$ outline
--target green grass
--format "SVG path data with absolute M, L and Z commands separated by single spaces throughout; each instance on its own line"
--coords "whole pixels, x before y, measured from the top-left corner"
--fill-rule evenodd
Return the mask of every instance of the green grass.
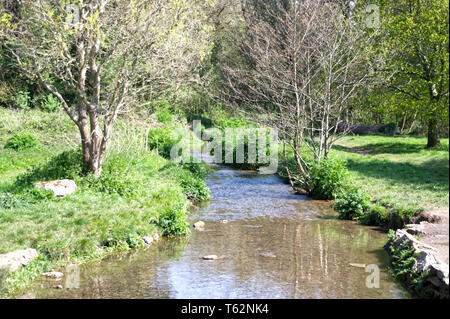
M 366 190 L 374 198 L 396 203 L 407 206 L 419 206 L 427 210 L 449 206 L 449 139 L 441 139 L 441 146 L 433 149 L 426 149 L 426 138 L 418 137 L 353 136 L 347 136 L 338 142 L 332 151 L 331 156 L 346 160 L 353 186 Z
M 0 254 L 20 249 L 34 248 L 38 250 L 39 258 L 28 266 L 8 275 L 0 274 L 0 295 L 7 296 L 18 289 L 25 287 L 31 280 L 43 272 L 75 262 L 83 262 L 104 257 L 111 252 L 135 248 L 143 244 L 142 237 L 157 233 L 168 234 L 175 228 L 177 234 L 186 234 L 186 217 L 190 199 L 198 188 L 209 195 L 201 175 L 192 173 L 193 168 L 176 165 L 160 156 L 156 150 L 151 151 L 147 145 L 148 128 L 154 121 L 146 117 L 130 120 L 123 118 L 119 119 L 109 147 L 104 173 L 98 180 L 80 176 L 75 178 L 78 188 L 76 193 L 65 198 L 46 198 L 33 195 L 32 178 L 18 188 L 15 183 L 19 176 L 30 175 L 33 168 L 41 175 L 49 171 L 44 169 L 53 158 L 64 151 L 73 151 L 77 149 L 79 140 L 76 128 L 65 115 L 35 111 L 18 112 L 0 108 Z M 2 148 L 10 136 L 27 131 L 39 140 L 41 146 L 18 151 Z M 164 216 L 170 216 L 170 229 L 165 229 Z M 179 176 L 189 176 L 189 182 Z

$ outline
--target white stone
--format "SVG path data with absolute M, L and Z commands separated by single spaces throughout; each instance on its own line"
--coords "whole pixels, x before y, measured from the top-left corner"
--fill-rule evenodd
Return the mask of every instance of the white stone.
M 5 254 L 0 255 L 0 269 L 7 269 L 10 271 L 17 271 L 20 267 L 25 266 L 39 256 L 35 249 L 28 249 L 26 250 L 19 250 L 15 251 Z
M 41 274 L 45 277 L 47 277 L 53 279 L 61 279 L 64 275 L 63 273 L 59 272 L 51 271 L 53 272 L 48 272 Z
M 219 257 L 216 255 L 209 255 L 201 257 L 205 260 L 217 260 Z
M 143 237 L 143 239 L 144 243 L 148 245 L 152 244 L 154 240 L 152 236 L 145 236 L 147 237 Z
M 194 228 L 203 228 L 205 227 L 205 223 L 203 221 L 199 221 L 193 224 Z
M 72 194 L 76 192 L 77 188 L 76 184 L 73 180 L 69 180 L 65 179 L 66 180 L 60 180 L 44 182 L 40 182 L 35 185 L 36 188 L 41 188 L 52 191 L 54 194 L 54 196 L 60 197 L 64 197 Z

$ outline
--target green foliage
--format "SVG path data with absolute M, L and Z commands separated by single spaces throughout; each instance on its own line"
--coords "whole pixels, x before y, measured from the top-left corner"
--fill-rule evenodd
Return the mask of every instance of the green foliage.
M 15 194 L 7 192 L 3 192 L 1 193 L 0 194 L 0 209 L 6 209 L 21 208 L 29 206 L 31 204 L 29 199 L 22 195 Z
M 387 209 L 387 208 L 383 206 L 375 204 L 370 204 L 370 205 L 367 209 L 358 219 L 361 224 L 369 226 L 381 226 L 386 224 L 388 216 Z
M 66 151 L 52 158 L 45 164 L 40 166 L 34 167 L 26 172 L 18 176 L 14 184 L 14 188 L 24 189 L 22 188 L 32 187 L 35 182 L 65 179 L 69 179 L 76 180 L 85 174 L 86 168 L 83 163 L 81 151 Z
M 149 148 L 152 150 L 157 149 L 159 154 L 165 158 L 169 160 L 172 147 L 176 144 L 180 142 L 181 137 L 175 138 L 173 136 L 173 128 L 157 128 L 149 131 L 148 142 Z
M 397 124 L 393 123 L 391 123 L 381 126 L 378 132 L 388 136 L 393 136 L 398 132 L 398 128 Z
M 113 193 L 127 198 L 131 198 L 139 192 L 141 188 L 140 181 L 133 178 L 131 172 L 136 163 L 125 154 L 117 154 L 119 155 L 114 155 L 107 159 L 103 166 L 101 175 L 99 177 L 95 177 L 91 174 L 82 180 L 84 186 L 94 191 L 112 195 Z
M 158 218 L 157 224 L 163 231 L 163 236 L 176 236 L 185 235 L 190 233 L 190 226 L 187 219 L 187 214 L 185 206 L 178 204 L 176 205 L 172 205 L 159 215 L 159 220 Z
M 351 188 L 350 190 L 341 192 L 337 195 L 333 208 L 338 212 L 341 219 L 353 220 L 357 220 L 362 217 L 364 213 L 369 207 L 370 202 L 370 198 L 367 193 L 363 191 L 356 188 Z
M 30 93 L 27 91 L 20 91 L 12 98 L 13 106 L 20 109 L 26 110 L 30 108 L 30 104 L 31 100 Z
M 412 217 L 424 210 L 417 207 L 409 207 L 401 205 L 393 205 L 389 203 L 384 205 L 388 208 L 388 214 L 386 220 L 387 225 L 391 229 L 398 229 L 403 228 L 406 224 L 410 223 Z
M 188 162 L 182 164 L 182 168 L 190 172 L 195 176 L 201 179 L 207 178 L 206 177 L 209 172 L 204 163 L 205 162 L 197 163 L 193 162 L 192 157 L 191 160 Z
M 108 247 L 120 247 L 126 249 L 130 249 L 142 247 L 144 243 L 142 237 L 133 229 L 114 229 L 109 235 L 107 239 L 103 242 L 103 246 Z
M 395 235 L 395 231 L 390 230 L 388 234 L 388 247 L 391 257 L 392 268 L 392 273 L 395 279 L 399 280 L 403 282 L 412 290 L 421 295 L 421 289 L 425 280 L 428 275 L 428 272 L 418 273 L 413 267 L 416 259 L 414 247 L 412 246 L 410 242 L 406 241 L 403 242 L 397 246 L 392 245 L 396 239 Z
M 57 111 L 60 107 L 60 103 L 57 98 L 52 95 L 53 94 L 49 94 L 45 96 L 40 105 L 41 108 L 45 111 L 49 112 L 53 112 Z
M 197 201 L 204 201 L 209 199 L 210 195 L 210 191 L 204 180 L 187 171 L 181 171 L 183 172 L 176 175 L 179 180 L 180 185 L 183 189 L 187 197 L 192 200 Z
M 346 186 L 348 172 L 344 163 L 345 162 L 339 160 L 328 158 L 319 162 L 315 161 L 310 164 L 310 169 L 309 173 L 310 177 L 308 182 L 308 186 L 310 190 L 310 194 L 314 199 L 329 200 L 334 199 L 339 192 Z
M 169 124 L 173 122 L 173 116 L 170 111 L 166 110 L 162 110 L 162 111 L 158 113 L 157 117 L 158 121 L 159 122 L 163 124 Z
M 5 144 L 4 148 L 8 149 L 12 149 L 17 151 L 22 150 L 28 149 L 36 147 L 40 145 L 39 141 L 32 135 L 28 133 L 24 133 L 26 134 L 15 134 L 14 136 L 7 140 L 6 144 Z

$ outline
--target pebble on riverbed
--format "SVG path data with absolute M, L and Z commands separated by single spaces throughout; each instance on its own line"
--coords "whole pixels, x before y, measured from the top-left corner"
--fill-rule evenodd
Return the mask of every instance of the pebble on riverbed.
M 199 221 L 195 223 L 194 222 L 193 227 L 196 229 L 203 229 L 205 227 L 205 223 L 203 221 Z
M 216 255 L 206 255 L 208 256 L 203 256 L 202 259 L 207 260 L 216 260 L 220 258 Z
M 52 279 L 61 279 L 64 275 L 63 273 L 59 272 L 51 271 L 53 272 L 48 272 L 41 274 L 45 277 Z
M 154 240 L 152 236 L 147 236 L 142 238 L 144 242 L 146 245 L 150 245 L 152 244 Z

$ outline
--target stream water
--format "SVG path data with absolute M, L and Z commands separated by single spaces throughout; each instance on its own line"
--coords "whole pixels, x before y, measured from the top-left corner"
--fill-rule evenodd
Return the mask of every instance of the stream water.
M 201 219 L 206 225 L 204 231 L 193 230 L 188 238 L 164 239 L 146 249 L 110 257 L 105 260 L 80 266 L 75 288 L 72 281 L 63 280 L 59 282 L 46 279 L 36 280 L 28 290 L 27 296 L 39 298 L 409 298 L 408 293 L 388 275 L 388 255 L 382 248 L 386 241 L 386 235 L 373 228 L 361 226 L 353 222 L 337 220 L 335 213 L 326 202 L 309 200 L 308 198 L 293 194 L 288 186 L 275 176 L 260 175 L 254 172 L 221 168 L 207 178 L 207 183 L 211 190 L 211 201 L 194 211 L 190 218 L 193 223 Z M 365 265 L 377 265 L 380 271 L 379 288 L 367 288 L 365 279 L 372 273 L 366 272 Z M 213 254 L 220 256 L 219 260 L 207 261 L 200 257 Z M 61 284 L 64 289 L 55 289 L 56 284 Z

